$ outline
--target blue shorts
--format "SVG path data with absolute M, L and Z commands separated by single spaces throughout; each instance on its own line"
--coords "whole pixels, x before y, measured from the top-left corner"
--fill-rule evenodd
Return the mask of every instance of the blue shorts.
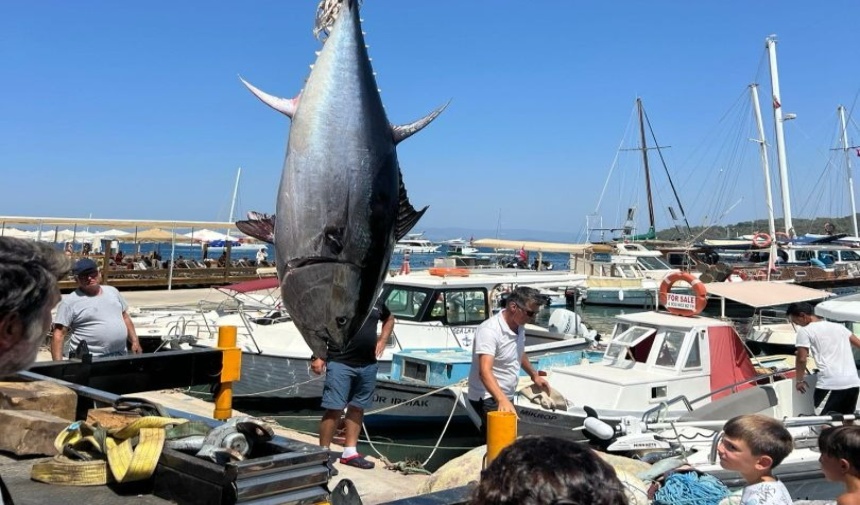
M 378 369 L 378 363 L 364 366 L 352 366 L 334 362 L 328 362 L 326 368 L 326 374 L 321 404 L 322 408 L 329 410 L 341 410 L 350 405 L 363 410 L 370 408 L 372 404 L 372 400 Z

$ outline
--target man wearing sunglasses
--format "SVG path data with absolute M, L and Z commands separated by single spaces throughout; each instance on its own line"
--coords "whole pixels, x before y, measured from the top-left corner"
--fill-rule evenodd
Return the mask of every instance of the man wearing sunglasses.
M 504 310 L 481 324 L 476 330 L 473 346 L 473 353 L 469 379 L 468 394 L 469 402 L 482 419 L 482 433 L 486 434 L 486 423 L 487 413 L 491 411 L 515 412 L 512 400 L 516 390 L 520 369 L 524 370 L 536 385 L 548 392 L 549 386 L 545 378 L 539 375 L 527 358 L 524 352 L 525 342 L 525 324 L 532 322 L 545 300 L 537 289 L 526 287 L 518 287 L 510 295 Z
M 115 287 L 100 285 L 100 275 L 98 266 L 92 259 L 84 258 L 77 261 L 72 270 L 78 289 L 64 297 L 57 310 L 52 338 L 51 351 L 53 361 L 62 360 L 64 355 L 64 339 L 67 332 L 72 333 L 69 342 L 69 353 L 77 355 L 80 348 L 86 347 L 87 351 L 95 357 L 109 357 L 127 355 L 127 341 L 133 353 L 138 354 L 142 352 L 134 326 L 127 312 L 128 305 Z

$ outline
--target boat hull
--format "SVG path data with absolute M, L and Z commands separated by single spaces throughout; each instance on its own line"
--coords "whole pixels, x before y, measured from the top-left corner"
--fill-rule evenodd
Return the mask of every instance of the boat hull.
M 373 406 L 365 415 L 364 422 L 371 426 L 401 426 L 405 424 L 436 425 L 443 425 L 447 423 L 460 424 L 474 425 L 466 406 L 465 389 L 457 387 L 434 389 L 421 385 L 410 385 L 391 380 L 387 374 L 380 374 L 373 397 Z
M 315 375 L 310 368 L 310 360 L 306 358 L 299 358 L 242 352 L 241 379 L 233 384 L 233 398 L 299 398 L 310 399 L 321 398 L 325 375 Z M 380 373 L 388 373 L 390 369 L 390 362 L 379 362 Z

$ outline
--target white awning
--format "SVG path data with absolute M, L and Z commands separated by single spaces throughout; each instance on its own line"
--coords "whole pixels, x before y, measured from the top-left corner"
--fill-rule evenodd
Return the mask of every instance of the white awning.
M 815 314 L 830 320 L 844 322 L 860 322 L 860 294 L 851 294 L 853 295 L 842 296 L 835 299 L 823 302 L 819 304 L 815 307 Z
M 725 282 L 704 284 L 708 293 L 714 295 L 757 308 L 781 305 L 797 302 L 819 300 L 833 296 L 829 292 L 786 283 L 759 281 L 746 281 L 744 282 Z
M 485 238 L 472 241 L 473 246 L 503 249 L 501 248 L 518 250 L 523 249 L 527 251 L 549 253 L 567 253 L 580 254 L 590 249 L 600 249 L 604 248 L 608 251 L 612 251 L 611 247 L 603 245 L 558 243 L 550 242 L 526 241 L 495 239 L 489 239 Z

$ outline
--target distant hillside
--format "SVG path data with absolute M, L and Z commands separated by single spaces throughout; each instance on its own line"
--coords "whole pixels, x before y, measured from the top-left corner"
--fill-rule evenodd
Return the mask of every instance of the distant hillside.
M 691 235 L 698 240 L 703 239 L 735 238 L 742 235 L 748 235 L 768 230 L 768 223 L 766 219 L 751 221 L 743 221 L 735 224 L 723 226 L 715 226 L 708 229 L 701 227 L 691 227 Z M 825 234 L 825 223 L 830 223 L 835 226 L 835 233 L 845 233 L 849 235 L 854 235 L 853 223 L 850 215 L 843 217 L 824 217 L 811 219 L 793 218 L 793 224 L 797 235 L 803 235 L 807 233 L 818 234 Z M 658 239 L 665 240 L 675 240 L 688 238 L 688 234 L 685 229 L 678 230 L 674 228 L 657 231 Z M 780 218 L 775 220 L 777 231 L 784 231 L 784 220 Z
M 416 227 L 411 233 L 424 233 L 429 240 L 436 242 L 459 238 L 466 240 L 484 238 L 496 238 L 508 240 L 538 241 L 572 243 L 577 241 L 577 231 L 566 232 L 520 229 L 506 229 L 497 234 L 497 230 L 459 227 L 433 228 L 424 228 Z M 669 228 L 658 231 L 658 240 L 684 240 L 691 236 L 698 240 L 706 239 L 735 238 L 742 235 L 748 235 L 768 230 L 767 220 L 756 220 L 754 221 L 744 221 L 729 225 L 711 227 L 707 229 L 703 227 L 692 227 L 689 235 L 685 229 Z M 853 235 L 853 225 L 850 216 L 840 217 L 807 219 L 794 217 L 793 222 L 796 233 L 802 235 L 808 233 L 825 234 L 824 225 L 829 222 L 835 226 L 835 232 Z M 776 220 L 776 231 L 785 230 L 782 218 Z

